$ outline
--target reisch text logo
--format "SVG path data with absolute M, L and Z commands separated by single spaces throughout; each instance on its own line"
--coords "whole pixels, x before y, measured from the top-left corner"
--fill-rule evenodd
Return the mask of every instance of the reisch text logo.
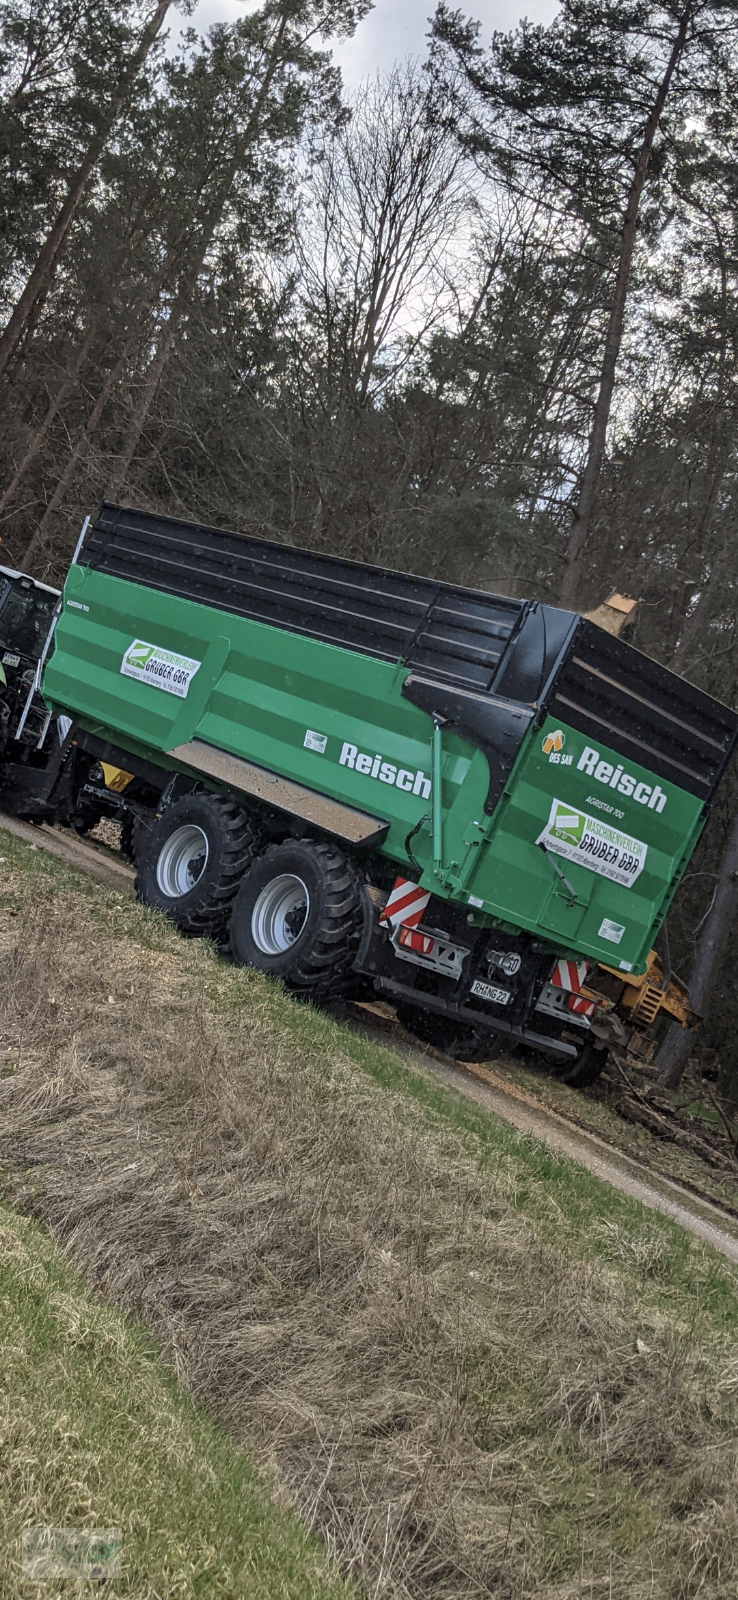
M 338 763 L 364 775 L 395 786 L 401 790 L 428 799 L 431 791 L 431 781 L 422 770 L 399 768 L 394 763 L 387 761 L 379 754 L 372 755 L 360 752 L 354 744 L 344 741 Z
M 577 763 L 577 768 L 604 785 L 659 813 L 663 811 L 668 798 L 658 784 L 652 787 L 626 771 L 621 763 L 616 766 L 600 757 L 600 752 L 592 747 L 586 746 Z

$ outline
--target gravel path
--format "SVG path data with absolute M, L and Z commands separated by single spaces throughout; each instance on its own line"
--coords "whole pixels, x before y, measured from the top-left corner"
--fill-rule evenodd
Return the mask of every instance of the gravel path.
M 696 1195 L 677 1182 L 653 1171 L 592 1133 L 586 1132 L 527 1096 L 524 1091 L 503 1082 L 492 1068 L 461 1066 L 422 1056 L 425 1070 L 445 1077 L 455 1088 L 502 1118 L 522 1132 L 540 1139 L 576 1160 L 604 1182 L 638 1200 L 647 1207 L 668 1215 L 733 1261 L 738 1262 L 738 1220 L 710 1200 Z M 416 1058 L 420 1052 L 410 1051 Z

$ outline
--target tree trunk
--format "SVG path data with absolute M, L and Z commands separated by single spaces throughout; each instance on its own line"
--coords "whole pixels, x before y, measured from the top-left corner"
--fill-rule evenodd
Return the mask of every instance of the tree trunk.
M 655 136 L 673 76 L 684 49 L 688 27 L 695 8 L 695 0 L 688 0 L 652 110 L 647 122 L 628 196 L 621 236 L 621 242 L 612 303 L 605 341 L 599 384 L 586 460 L 568 539 L 560 596 L 562 606 L 575 607 L 580 573 L 578 562 L 588 534 L 590 518 L 603 459 L 617 365 L 620 351 L 632 260 L 636 237 L 640 203 Z
M 121 448 L 109 477 L 109 494 L 112 499 L 117 499 L 124 484 L 166 364 L 174 345 L 179 326 L 184 313 L 183 297 L 178 297 L 168 319 L 161 329 L 156 349 L 147 369 L 131 412 Z
M 703 926 L 689 980 L 690 1002 L 697 1011 L 702 1009 L 730 931 L 735 904 L 736 878 L 738 874 L 738 818 L 736 818 L 721 864 L 713 901 Z M 691 1033 L 674 1023 L 670 1028 L 657 1058 L 660 1082 L 670 1089 L 677 1089 L 688 1060 L 692 1038 Z
M 127 343 L 117 363 L 110 370 L 104 382 L 92 411 L 71 452 L 65 468 L 47 505 L 38 527 L 33 535 L 25 552 L 20 568 L 22 572 L 27 572 L 38 551 L 44 548 L 53 518 L 60 505 L 64 495 L 72 482 L 79 462 L 86 455 L 92 438 L 96 431 L 106 405 L 130 358 L 130 347 Z
M 221 217 L 246 150 L 259 131 L 260 119 L 279 61 L 289 14 L 284 8 L 261 84 L 244 132 L 238 142 L 238 149 L 204 221 L 197 253 L 184 274 L 169 316 L 160 333 L 156 349 L 145 375 L 137 398 L 132 408 L 119 456 L 110 477 L 110 494 L 115 499 L 124 484 L 166 365 L 175 344 L 179 328 L 189 305 L 216 229 Z
M 735 878 L 738 871 L 738 818 L 735 823 L 722 860 L 713 901 L 703 926 L 689 981 L 690 1000 L 697 1011 L 702 1008 L 716 967 L 721 957 L 730 929 L 735 890 Z M 683 673 L 687 657 L 705 622 L 710 593 L 729 565 L 732 552 L 731 541 L 727 538 L 692 613 L 685 620 L 670 662 L 671 670 Z M 660 1081 L 668 1088 L 677 1089 L 687 1063 L 691 1045 L 691 1035 L 674 1023 L 667 1034 L 657 1059 Z M 698 529 L 698 542 L 702 541 L 712 523 L 719 493 L 727 468 L 729 456 L 725 454 L 721 463 L 715 468 Z
M 65 398 L 76 382 L 89 350 L 93 338 L 88 335 L 78 353 L 71 371 L 63 381 L 50 403 L 44 418 L 35 432 L 18 468 L 0 499 L 0 519 L 8 507 L 43 444 Z
M 11 398 L 15 383 L 24 365 L 28 349 L 35 335 L 51 284 L 50 279 L 44 289 L 37 297 L 28 316 L 20 341 L 16 346 L 14 354 L 5 372 L 5 385 L 0 391 L 0 412 L 5 410 Z
M 728 566 L 731 550 L 725 549 L 715 565 L 709 583 L 705 583 L 694 609 L 685 619 L 676 646 L 669 664 L 671 671 L 683 674 L 688 656 L 695 640 L 706 620 L 707 607 L 712 589 Z
M 710 600 L 722 577 L 729 569 L 734 558 L 734 545 L 731 532 L 726 535 L 722 549 L 714 563 L 709 579 L 705 581 L 693 610 L 684 619 L 674 651 L 669 664 L 671 670 L 683 674 L 688 656 L 696 639 L 708 619 L 708 609 Z
M 48 294 L 67 235 L 89 182 L 112 130 L 165 19 L 171 0 L 159 0 L 125 72 L 115 99 L 102 126 L 91 142 L 77 172 L 70 181 L 66 197 L 44 242 L 18 302 L 0 339 L 0 377 L 5 373 L 22 344 L 35 312 L 37 320 L 43 302 Z
M 262 80 L 247 124 L 238 142 L 237 150 L 207 214 L 199 242 L 197 256 L 190 266 L 172 309 L 172 330 L 165 327 L 148 371 L 140 402 L 136 407 L 127 432 L 123 453 L 128 455 L 125 471 L 130 463 L 168 356 L 173 346 L 177 326 L 184 312 L 189 295 L 188 285 L 194 286 L 246 150 L 259 130 L 261 115 L 280 60 L 283 42 L 290 14 L 289 0 L 283 6 Z M 24 555 L 21 570 L 26 571 L 46 542 L 53 518 L 73 480 L 78 464 L 86 455 L 105 408 L 133 352 L 134 341 L 132 337 L 127 340 L 120 358 L 107 376 L 91 414 L 79 435 L 66 466 Z M 161 1 L 162 17 L 170 0 Z M 123 480 L 120 466 L 116 473 L 116 482 Z

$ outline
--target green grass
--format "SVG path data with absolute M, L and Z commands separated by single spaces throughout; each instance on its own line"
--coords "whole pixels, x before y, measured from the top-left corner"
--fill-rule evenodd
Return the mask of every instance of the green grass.
M 603 1593 L 614 1600 L 733 1600 L 738 1586 L 738 1385 L 735 1361 L 738 1271 L 669 1219 L 610 1188 L 569 1158 L 524 1135 L 382 1044 L 295 1001 L 256 973 L 235 969 L 119 893 L 12 839 L 3 839 L 6 984 L 0 995 L 4 1178 L 18 1205 L 51 1225 L 89 1281 L 148 1323 L 185 1383 L 248 1449 L 244 1457 L 178 1391 L 146 1336 L 86 1293 L 38 1230 L 22 1235 L 47 1252 L 41 1277 L 30 1259 L 8 1340 L 10 1392 L 27 1396 L 27 1427 L 16 1448 L 16 1483 L 6 1496 L 16 1522 L 122 1524 L 131 1594 L 331 1594 L 318 1551 L 278 1509 L 247 1459 L 273 1462 L 282 1492 L 322 1534 L 345 1572 L 387 1600 L 449 1600 L 498 1592 L 510 1600 Z M 109 1384 L 100 1419 L 95 1419 L 95 1384 Z
M 464 1095 L 405 1062 L 399 1054 L 350 1027 L 297 1003 L 276 985 L 269 985 L 271 1010 L 275 1025 L 288 1029 L 301 1056 L 318 1060 L 337 1048 L 383 1088 L 397 1097 L 395 1114 L 402 1115 L 402 1099 L 423 1111 L 429 1129 L 453 1131 L 466 1153 L 474 1155 L 483 1171 L 493 1171 L 503 1161 L 516 1169 L 514 1200 L 516 1210 L 534 1224 L 537 1232 L 572 1259 L 604 1262 L 629 1281 L 637 1276 L 639 1301 L 674 1311 L 679 1300 L 684 1316 L 706 1315 L 717 1331 L 733 1334 L 738 1326 L 738 1271 L 716 1251 L 698 1241 L 678 1223 L 604 1183 L 583 1166 L 535 1137 L 522 1134 L 495 1113 L 484 1110 Z M 214 1003 L 227 1011 L 242 1008 L 244 974 L 220 966 L 210 994 Z M 639 1267 L 636 1245 L 645 1236 L 653 1246 L 651 1268 Z M 615 1229 L 621 1244 L 614 1245 Z
M 698 1241 L 676 1222 L 607 1185 L 580 1164 L 541 1141 L 520 1133 L 498 1116 L 475 1105 L 467 1097 L 404 1062 L 399 1053 L 292 999 L 282 988 L 219 960 L 214 949 L 198 944 L 208 965 L 207 990 L 210 1004 L 224 1014 L 241 1011 L 254 984 L 276 1030 L 287 1031 L 299 1056 L 318 1061 L 337 1049 L 396 1099 L 396 1114 L 402 1116 L 402 1099 L 423 1112 L 430 1131 L 450 1130 L 486 1172 L 504 1162 L 515 1167 L 514 1203 L 518 1212 L 571 1259 L 605 1263 L 628 1281 L 637 1278 L 639 1302 L 682 1314 L 689 1322 L 706 1317 L 717 1333 L 734 1333 L 738 1325 L 738 1270 L 710 1246 Z M 85 898 L 89 915 L 107 935 L 136 941 L 153 952 L 182 950 L 183 941 L 161 916 L 134 905 L 127 897 L 39 850 L 34 854 L 20 841 L 0 831 L 1 851 L 33 887 L 74 891 Z M 646 1272 L 639 1264 L 638 1242 L 645 1236 L 652 1244 L 653 1268 Z
M 26 1595 L 20 1568 L 21 1529 L 43 1525 L 62 1528 L 122 1527 L 123 1577 L 116 1591 L 143 1600 L 204 1598 L 227 1600 L 337 1600 L 350 1592 L 326 1567 L 317 1542 L 307 1540 L 298 1519 L 275 1504 L 267 1484 L 244 1453 L 199 1412 L 159 1360 L 148 1335 L 88 1291 L 41 1228 L 0 1205 L 0 1521 L 4 1527 L 0 1556 L 0 1592 L 5 1597 Z
M 424 1109 L 429 1127 L 453 1129 L 468 1153 L 473 1153 L 483 1171 L 493 1171 L 503 1161 L 514 1164 L 517 1175 L 514 1193 L 514 1208 L 534 1225 L 538 1235 L 554 1244 L 571 1259 L 605 1263 L 629 1281 L 637 1278 L 639 1303 L 680 1313 L 687 1318 L 706 1317 L 715 1330 L 732 1335 L 738 1327 L 738 1271 L 715 1250 L 699 1242 L 677 1222 L 607 1185 L 579 1163 L 532 1136 L 520 1134 L 500 1117 L 475 1105 L 464 1095 L 405 1065 L 396 1053 L 278 994 L 274 1001 L 276 1017 L 289 1028 L 303 1050 L 319 1053 L 337 1045 L 380 1085 Z M 639 1267 L 637 1243 L 645 1238 L 653 1245 L 650 1268 Z M 230 994 L 226 1002 L 238 1006 L 238 994 Z

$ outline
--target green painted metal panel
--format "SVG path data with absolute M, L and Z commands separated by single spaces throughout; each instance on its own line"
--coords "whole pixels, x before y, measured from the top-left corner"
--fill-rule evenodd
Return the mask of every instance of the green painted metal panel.
M 703 824 L 705 810 L 698 799 L 642 768 L 623 761 L 602 742 L 595 747 L 580 733 L 549 718 L 525 742 L 500 805 L 491 820 L 484 845 L 476 850 L 470 871 L 459 881 L 469 895 L 481 901 L 485 913 L 517 922 L 578 953 L 637 972 L 645 970 L 646 957 Z M 550 825 L 555 802 L 559 803 L 556 813 L 574 824 L 558 838 Z M 553 853 L 552 844 L 566 853 Z
M 196 737 L 389 822 L 385 852 L 407 865 L 404 843 L 408 833 L 430 808 L 432 719 L 402 698 L 403 668 L 203 606 L 79 567 L 69 571 L 64 609 L 44 679 L 44 694 L 55 707 L 72 713 L 90 731 L 115 737 L 124 747 L 166 762 L 165 751 Z M 200 662 L 185 698 L 122 674 L 123 658 L 136 638 Z M 445 742 L 443 778 L 446 810 L 450 808 L 476 753 L 453 735 Z M 418 835 L 416 852 L 421 862 L 431 856 L 430 832 Z M 305 746 L 309 744 L 326 743 L 322 751 Z
M 561 723 L 533 724 L 493 817 L 483 811 L 490 776 L 484 755 L 446 728 L 442 738 L 441 868 L 434 872 L 432 832 L 433 720 L 402 697 L 406 666 L 380 660 L 75 565 L 67 577 L 64 608 L 44 678 L 44 693 L 54 708 L 73 714 L 82 726 L 167 767 L 167 750 L 197 738 L 387 821 L 390 827 L 382 849 L 408 875 L 405 838 L 423 816 L 427 818 L 411 847 L 424 869 L 422 885 L 469 907 L 469 915 L 527 929 L 561 949 L 642 971 L 650 945 L 703 823 L 703 806 L 693 796 L 629 763 Z M 129 652 L 136 640 L 157 650 L 148 667 L 137 668 Z

